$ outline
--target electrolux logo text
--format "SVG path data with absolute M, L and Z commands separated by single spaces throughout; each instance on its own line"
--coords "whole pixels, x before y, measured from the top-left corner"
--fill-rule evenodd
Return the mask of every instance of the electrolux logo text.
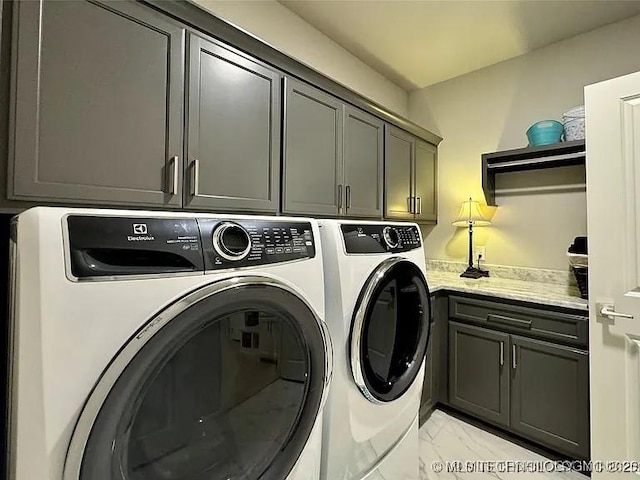
M 147 224 L 141 223 L 133 223 L 133 231 L 134 235 L 128 235 L 127 238 L 128 241 L 151 241 L 155 240 L 155 237 L 151 235 L 148 235 L 148 231 Z

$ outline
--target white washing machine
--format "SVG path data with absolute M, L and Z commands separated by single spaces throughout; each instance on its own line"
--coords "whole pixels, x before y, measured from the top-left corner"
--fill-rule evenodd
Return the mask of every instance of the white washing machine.
M 319 220 L 325 269 L 325 298 L 327 323 L 334 345 L 334 374 L 324 414 L 323 445 L 321 478 L 325 480 L 417 480 L 419 476 L 418 455 L 418 416 L 424 373 L 424 361 L 429 337 L 431 312 L 429 292 L 425 277 L 425 263 L 419 226 L 411 223 L 392 223 Z
M 18 215 L 12 226 L 12 324 L 9 475 L 10 480 L 194 480 L 263 479 L 314 480 L 319 478 L 322 412 L 332 368 L 331 346 L 324 322 L 323 271 L 317 224 L 313 220 L 301 219 L 110 210 L 35 208 Z

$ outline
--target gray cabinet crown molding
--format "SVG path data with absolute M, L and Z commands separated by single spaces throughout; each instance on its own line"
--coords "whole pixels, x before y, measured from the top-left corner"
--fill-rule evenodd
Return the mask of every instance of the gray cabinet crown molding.
M 139 0 L 144 3 L 192 27 L 231 45 L 251 55 L 292 76 L 310 83 L 316 87 L 349 103 L 432 144 L 437 145 L 442 141 L 441 137 L 400 116 L 374 101 L 359 94 L 308 66 L 296 60 L 246 32 L 192 3 L 182 0 L 175 1 L 157 0 Z

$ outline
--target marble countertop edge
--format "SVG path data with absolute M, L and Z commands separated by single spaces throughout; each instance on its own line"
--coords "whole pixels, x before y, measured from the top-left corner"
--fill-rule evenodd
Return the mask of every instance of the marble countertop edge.
M 546 283 L 491 277 L 476 279 L 461 278 L 458 273 L 438 271 L 427 271 L 427 282 L 432 293 L 445 290 L 463 293 L 477 294 L 538 304 L 555 306 L 577 310 L 588 311 L 588 300 L 581 298 L 577 287 L 569 285 L 563 285 L 552 283 Z

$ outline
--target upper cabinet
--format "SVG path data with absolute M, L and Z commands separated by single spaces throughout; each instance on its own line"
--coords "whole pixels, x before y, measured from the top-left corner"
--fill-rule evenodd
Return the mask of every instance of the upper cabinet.
M 184 29 L 137 3 L 111 2 L 107 5 L 88 1 L 58 2 L 15 2 L 16 41 L 15 78 L 12 97 L 13 107 L 8 193 L 11 198 L 27 200 L 132 204 L 155 206 L 181 206 L 183 130 Z
M 291 214 L 312 214 L 334 216 L 340 212 L 344 199 L 341 170 L 343 162 L 343 140 L 342 136 L 343 120 L 343 105 L 339 100 L 303 83 L 287 78 L 285 82 L 284 137 L 283 174 L 284 179 L 283 192 L 283 212 Z
M 339 100 L 306 84 L 287 78 L 286 83 L 284 146 L 284 168 L 283 209 L 284 213 L 336 216 L 369 217 L 381 218 L 382 214 L 383 159 L 384 123 L 375 117 L 343 103 Z
M 184 3 L 173 17 L 160 13 L 165 7 L 171 10 L 173 2 L 156 2 L 153 9 L 141 2 L 96 0 L 58 1 L 33 0 L 1 4 L 12 12 L 12 45 L 11 65 L 1 57 L 0 81 L 11 79 L 10 106 L 0 97 L 0 109 L 9 110 L 9 139 L 8 160 L 7 197 L 12 200 L 66 204 L 106 205 L 317 216 L 428 221 L 436 220 L 436 147 L 416 135 L 437 143 L 439 138 L 325 78 L 313 86 L 278 70 L 275 64 L 298 71 L 303 66 L 290 59 L 268 63 L 271 50 L 255 47 L 261 58 L 250 56 L 246 43 L 241 50 L 218 40 L 233 28 L 197 10 L 217 26 L 215 39 L 202 32 L 175 19 L 197 7 Z M 319 80 L 316 71 L 300 77 Z M 383 119 L 400 125 L 404 130 L 389 126 Z
M 187 179 L 189 186 L 185 193 L 185 205 L 189 207 L 267 212 L 277 213 L 279 200 L 280 126 L 280 74 L 226 48 L 194 35 L 189 35 L 188 104 Z
M 415 187 L 415 220 L 426 222 L 437 222 L 437 148 L 433 145 L 418 139 L 415 142 L 415 165 L 414 169 Z
M 423 222 L 437 222 L 437 147 L 397 128 L 387 125 L 385 131 L 385 218 Z
M 382 217 L 384 145 L 384 122 L 356 108 L 345 106 L 344 135 L 344 159 L 343 180 L 345 187 L 345 199 L 343 213 L 349 216 L 360 217 Z
M 393 219 L 412 220 L 414 216 L 413 211 L 414 184 L 413 179 L 414 157 L 414 140 L 412 136 L 405 132 L 387 125 L 385 132 L 385 218 Z

